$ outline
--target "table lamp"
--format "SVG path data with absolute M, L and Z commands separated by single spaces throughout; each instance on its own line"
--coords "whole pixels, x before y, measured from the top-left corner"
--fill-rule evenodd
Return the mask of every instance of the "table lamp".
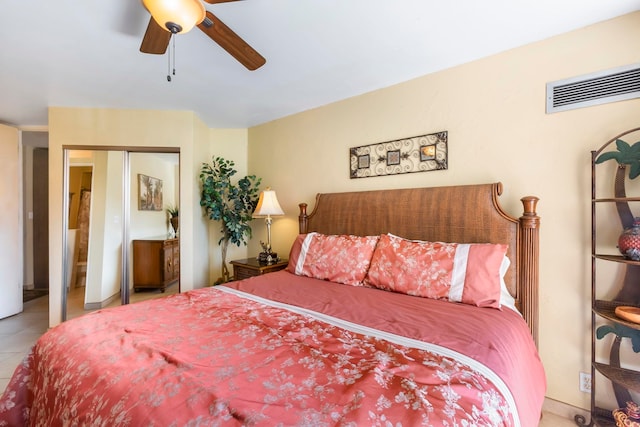
M 258 257 L 258 261 L 261 263 L 271 264 L 277 261 L 277 253 L 272 252 L 271 241 L 271 230 L 272 216 L 279 216 L 284 215 L 284 213 L 278 202 L 275 191 L 271 190 L 269 186 L 265 190 L 260 193 L 259 200 L 253 215 L 254 218 L 265 218 L 267 229 L 267 243 L 260 241 L 263 250 Z

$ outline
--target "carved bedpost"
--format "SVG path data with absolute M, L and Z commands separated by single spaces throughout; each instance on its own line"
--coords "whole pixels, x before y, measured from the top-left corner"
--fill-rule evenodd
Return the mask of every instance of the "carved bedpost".
M 307 233 L 308 225 L 307 204 L 305 203 L 300 203 L 299 206 L 300 213 L 299 214 L 299 233 L 302 234 Z
M 528 322 L 536 347 L 538 344 L 538 315 L 539 303 L 538 297 L 539 275 L 539 235 L 540 219 L 537 215 L 536 210 L 536 206 L 539 199 L 534 196 L 528 196 L 521 199 L 524 207 L 524 213 L 519 219 L 519 230 L 521 241 L 521 250 L 518 255 L 520 258 L 518 265 L 523 266 L 527 266 L 529 268 L 522 268 L 519 272 L 519 280 L 520 286 L 519 291 L 524 294 L 517 297 L 523 302 L 521 307 L 523 316 Z

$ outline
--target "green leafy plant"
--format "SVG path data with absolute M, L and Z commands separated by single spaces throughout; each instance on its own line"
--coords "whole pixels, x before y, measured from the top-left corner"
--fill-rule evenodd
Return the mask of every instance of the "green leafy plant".
M 242 244 L 246 245 L 248 240 L 252 236 L 250 222 L 259 198 L 259 186 L 262 180 L 254 175 L 246 176 L 238 180 L 234 185 L 231 180 L 236 173 L 234 162 L 220 157 L 214 157 L 211 163 L 202 163 L 200 178 L 202 190 L 200 204 L 204 209 L 209 219 L 221 222 L 221 230 L 222 236 L 218 242 L 221 247 L 222 259 L 222 277 L 216 282 L 226 282 L 230 280 L 230 275 L 226 263 L 227 249 L 230 241 L 238 246 Z
M 170 205 L 166 208 L 166 212 L 169 214 L 170 217 L 178 217 L 179 215 L 179 209 L 177 205 Z
M 615 159 L 620 165 L 629 165 L 629 178 L 634 179 L 640 175 L 640 141 L 639 141 L 630 146 L 627 142 L 617 138 L 616 143 L 617 151 L 606 152 L 601 154 L 596 160 L 595 164 L 598 164 L 608 160 Z

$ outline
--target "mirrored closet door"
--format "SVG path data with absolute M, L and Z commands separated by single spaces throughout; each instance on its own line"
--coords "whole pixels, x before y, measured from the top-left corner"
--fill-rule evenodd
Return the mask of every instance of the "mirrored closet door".
M 179 292 L 179 227 L 177 221 L 172 221 L 167 209 L 179 207 L 179 152 L 155 152 L 89 147 L 65 147 L 64 162 L 65 212 L 69 212 L 65 219 L 63 239 L 65 264 L 64 273 L 65 291 L 62 296 L 63 321 L 94 310 Z

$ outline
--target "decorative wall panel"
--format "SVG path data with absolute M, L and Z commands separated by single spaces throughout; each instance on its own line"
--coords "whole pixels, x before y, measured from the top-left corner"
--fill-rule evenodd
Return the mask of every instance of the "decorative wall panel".
M 440 170 L 448 169 L 447 147 L 448 143 L 448 136 L 447 131 L 440 132 L 357 147 L 350 148 L 350 178 L 358 178 Z

